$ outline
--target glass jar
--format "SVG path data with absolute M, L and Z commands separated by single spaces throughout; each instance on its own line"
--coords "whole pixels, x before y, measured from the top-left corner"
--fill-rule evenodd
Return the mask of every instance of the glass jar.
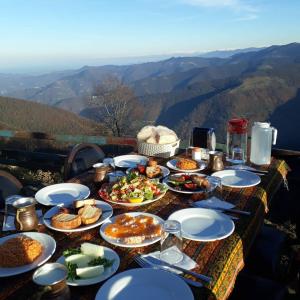
M 248 124 L 248 120 L 241 118 L 235 118 L 237 119 L 232 119 L 228 121 L 227 132 L 227 160 L 234 164 L 244 164 L 247 160 L 247 138 Z

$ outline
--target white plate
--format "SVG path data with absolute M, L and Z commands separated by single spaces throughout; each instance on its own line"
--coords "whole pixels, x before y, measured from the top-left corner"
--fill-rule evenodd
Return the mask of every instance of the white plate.
M 200 241 L 205 241 L 205 242 L 218 240 L 223 239 L 227 237 L 233 233 L 235 226 L 233 222 L 230 217 L 224 214 L 210 209 L 198 208 L 188 208 L 177 211 L 170 215 L 168 219 L 173 220 L 178 220 L 181 224 L 182 236 L 187 239 L 191 240 Z
M 178 159 L 173 159 L 169 161 L 168 161 L 166 165 L 167 167 L 177 171 L 184 172 L 188 172 L 188 173 L 201 171 L 207 167 L 207 164 L 203 161 L 199 161 L 197 162 L 198 166 L 198 168 L 190 170 L 181 169 L 176 167 L 176 162 L 177 164 Z
M 41 189 L 35 195 L 36 200 L 41 204 L 51 206 L 61 204 L 70 204 L 75 200 L 79 200 L 84 199 L 88 197 L 90 193 L 90 189 L 86 186 L 81 184 L 73 183 L 61 183 L 59 184 L 51 185 Z
M 54 239 L 50 236 L 46 234 L 42 233 L 34 232 L 27 232 L 25 233 L 19 233 L 0 238 L 0 244 L 4 243 L 6 240 L 20 236 L 26 236 L 38 241 L 42 244 L 44 249 L 42 253 L 33 263 L 26 265 L 18 267 L 10 268 L 6 268 L 0 267 L 0 277 L 6 277 L 15 275 L 23 273 L 31 270 L 36 268 L 44 263 L 48 260 L 49 260 L 55 251 L 56 247 L 56 243 Z
M 46 226 L 51 229 L 56 231 L 65 232 L 78 232 L 87 230 L 96 227 L 100 225 L 104 222 L 110 217 L 111 217 L 113 213 L 113 209 L 112 206 L 107 203 L 103 201 L 96 200 L 96 206 L 100 208 L 104 211 L 105 211 L 100 217 L 98 221 L 92 224 L 86 225 L 81 225 L 80 227 L 72 229 L 63 229 L 57 228 L 51 225 L 51 217 L 59 212 L 59 209 L 65 206 L 57 206 L 53 207 L 46 212 L 43 218 L 43 221 Z M 65 207 L 69 207 L 66 204 Z
M 119 206 L 134 207 L 141 206 L 149 204 L 158 200 L 165 196 L 166 192 L 166 191 L 159 195 L 160 196 L 153 198 L 155 199 L 143 201 L 139 203 L 135 203 L 125 202 L 114 201 L 107 197 L 105 197 L 99 193 L 100 196 L 102 198 L 106 201 L 111 203 L 121 205 Z M 102 190 L 100 188 L 100 190 L 99 192 Z
M 158 164 L 158 168 L 159 166 L 162 172 L 162 175 L 158 177 L 152 178 L 155 179 L 160 179 L 165 177 L 169 175 L 170 174 L 170 170 L 167 168 L 163 166 L 159 165 Z M 126 174 L 129 174 L 131 171 L 132 170 L 136 168 L 130 168 L 126 170 Z
M 210 181 L 211 187 L 210 189 L 206 190 L 200 188 L 194 191 L 192 190 L 179 190 L 168 184 L 168 177 L 166 177 L 163 181 L 163 183 L 167 186 L 169 190 L 171 190 L 175 192 L 187 194 L 191 194 L 205 192 L 210 192 L 214 190 L 217 186 L 215 182 L 216 181 L 210 180 L 210 176 L 205 175 L 207 174 L 195 173 L 189 173 L 185 172 L 187 173 L 177 173 L 172 175 L 179 175 L 177 176 L 184 175 L 193 175 L 206 176 L 206 178 Z
M 104 250 L 104 255 L 107 259 L 114 260 L 113 265 L 110 267 L 105 269 L 103 273 L 95 277 L 84 279 L 75 279 L 73 280 L 67 279 L 67 284 L 71 286 L 83 286 L 95 284 L 101 282 L 105 280 L 111 276 L 118 270 L 120 263 L 120 259 L 117 253 L 113 250 L 109 248 L 103 246 Z M 65 264 L 65 258 L 66 257 L 62 256 L 58 258 L 57 262 L 63 264 Z
M 221 182 L 223 186 L 231 187 L 236 188 L 243 188 L 250 187 L 258 185 L 261 181 L 261 178 L 257 175 L 251 172 L 243 170 L 222 170 L 224 171 L 219 171 L 212 174 L 212 176 L 215 176 L 221 178 Z
M 114 239 L 109 237 L 104 233 L 105 229 L 109 224 L 114 223 L 116 217 L 113 217 L 109 219 L 101 226 L 100 231 L 100 233 L 103 239 L 109 243 L 117 246 L 129 248 L 142 247 L 158 242 L 161 239 L 160 235 L 159 237 L 150 238 L 145 240 L 141 243 L 137 244 L 127 244 L 118 239 Z M 161 224 L 165 221 L 164 220 L 157 216 L 149 213 L 139 212 L 129 212 L 128 215 L 135 217 L 139 215 L 143 215 L 152 217 L 158 221 L 156 222 Z
M 162 270 L 147 268 L 141 268 L 139 269 L 131 269 L 116 275 L 103 284 L 96 295 L 95 300 L 142 300 L 193 300 L 194 297 L 190 289 L 184 281 L 179 277 L 171 273 Z
M 135 168 L 137 164 L 143 164 L 145 165 L 147 163 L 148 159 L 147 157 L 139 155 L 121 155 L 123 156 L 118 156 L 114 158 L 114 163 L 116 167 L 129 168 Z

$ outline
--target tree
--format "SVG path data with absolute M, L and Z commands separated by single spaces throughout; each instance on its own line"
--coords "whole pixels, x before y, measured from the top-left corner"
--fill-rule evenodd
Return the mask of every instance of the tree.
M 94 92 L 89 101 L 92 106 L 97 109 L 99 119 L 107 129 L 111 131 L 114 136 L 118 136 L 131 135 L 135 134 L 137 129 L 141 126 L 141 122 L 143 115 L 143 111 L 142 106 L 132 90 L 127 86 L 121 83 L 117 78 L 109 77 L 100 84 L 95 87 Z

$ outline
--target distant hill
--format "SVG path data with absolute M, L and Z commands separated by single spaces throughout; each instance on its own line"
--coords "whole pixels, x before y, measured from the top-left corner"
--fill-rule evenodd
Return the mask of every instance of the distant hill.
M 105 131 L 101 125 L 90 120 L 80 117 L 79 116 L 61 109 L 51 107 L 38 103 L 5 97 L 0 97 L 0 129 L 22 130 L 29 131 L 42 132 L 54 134 L 76 134 L 105 135 Z
M 144 117 L 145 123 L 163 124 L 176 130 L 181 138 L 187 138 L 193 126 L 207 126 L 216 128 L 218 141 L 224 142 L 226 138 L 226 121 L 232 117 L 241 116 L 247 117 L 250 121 L 271 121 L 278 129 L 278 146 L 283 148 L 300 149 L 299 136 L 297 126 L 292 126 L 288 119 L 296 120 L 296 115 L 300 114 L 299 109 L 300 69 L 300 43 L 293 43 L 282 46 L 273 46 L 261 49 L 252 48 L 223 53 L 224 58 L 212 57 L 175 57 L 162 61 L 122 66 L 84 67 L 78 70 L 70 72 L 59 78 L 42 86 L 15 91 L 10 93 L 35 101 L 66 109 L 91 119 L 95 118 L 93 110 L 89 109 L 86 100 L 88 95 L 92 95 L 95 85 L 101 83 L 106 76 L 113 76 L 131 87 L 142 103 L 145 109 Z M 211 53 L 212 56 L 222 56 L 222 53 Z

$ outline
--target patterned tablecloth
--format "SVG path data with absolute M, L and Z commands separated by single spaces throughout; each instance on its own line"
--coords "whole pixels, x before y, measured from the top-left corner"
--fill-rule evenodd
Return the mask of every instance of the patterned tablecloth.
M 251 248 L 253 242 L 263 222 L 264 217 L 272 198 L 282 183 L 288 171 L 288 167 L 284 161 L 273 159 L 271 164 L 268 168 L 268 174 L 262 177 L 262 181 L 258 186 L 244 189 L 235 189 L 227 188 L 223 190 L 223 195 L 226 200 L 235 204 L 238 209 L 246 210 L 251 212 L 251 216 L 240 216 L 239 220 L 235 221 L 235 232 L 227 238 L 219 241 L 209 242 L 200 242 L 184 240 L 183 251 L 197 262 L 198 266 L 193 270 L 214 278 L 210 284 L 204 284 L 204 288 L 192 288 L 196 299 L 227 299 L 233 288 L 238 274 L 244 266 L 244 262 Z M 48 230 L 44 225 L 40 225 L 38 231 L 47 233 L 55 238 L 57 242 L 57 249 L 50 261 L 54 261 L 61 255 L 63 250 L 70 247 L 76 247 L 86 240 L 115 249 L 120 256 L 121 260 L 119 271 L 137 267 L 132 258 L 138 253 L 148 253 L 159 249 L 159 243 L 141 248 L 122 248 L 113 246 L 102 240 L 99 233 L 99 227 L 84 232 L 68 234 Z M 0 278 L 0 299 L 33 299 L 34 283 L 31 281 L 33 271 L 7 278 Z M 133 210 L 148 212 L 167 219 L 169 215 L 175 211 L 189 206 L 188 202 L 189 196 L 169 191 L 162 199 L 149 205 L 141 206 Z M 84 287 L 71 287 L 72 299 L 94 299 L 100 284 Z M 86 184 L 91 188 L 93 196 L 98 198 L 95 187 L 92 182 L 93 174 L 86 173 L 71 181 Z M 128 211 L 126 207 L 114 206 L 114 215 Z M 13 233 L 14 232 L 1 232 L 0 237 Z

